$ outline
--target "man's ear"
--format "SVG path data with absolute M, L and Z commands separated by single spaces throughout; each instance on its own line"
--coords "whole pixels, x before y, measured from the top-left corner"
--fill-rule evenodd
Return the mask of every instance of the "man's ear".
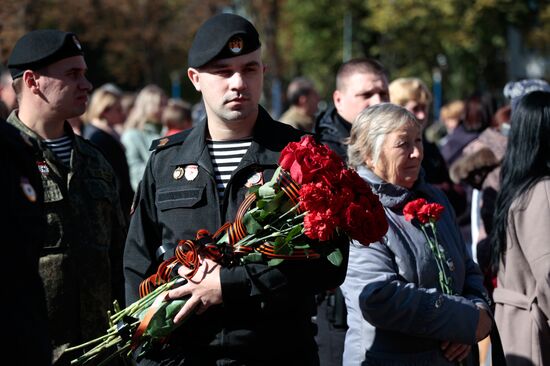
M 23 80 L 22 80 L 25 87 L 31 90 L 34 94 L 38 94 L 40 90 L 40 85 L 39 80 L 40 76 L 39 74 L 35 72 L 30 70 L 26 70 L 22 76 Z
M 339 90 L 335 90 L 333 93 L 333 102 L 335 107 L 338 107 L 340 103 L 341 99 L 341 94 Z
M 187 73 L 188 77 L 193 84 L 196 90 L 200 92 L 201 91 L 199 81 L 200 77 L 199 72 L 197 69 L 193 68 L 188 68 L 188 69 Z

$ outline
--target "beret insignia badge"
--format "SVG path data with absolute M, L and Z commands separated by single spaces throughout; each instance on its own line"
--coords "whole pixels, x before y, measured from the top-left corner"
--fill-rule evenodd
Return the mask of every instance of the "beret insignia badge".
M 244 43 L 242 38 L 237 36 L 238 37 L 233 37 L 229 40 L 227 45 L 231 52 L 235 54 L 239 54 L 243 49 L 244 47 Z

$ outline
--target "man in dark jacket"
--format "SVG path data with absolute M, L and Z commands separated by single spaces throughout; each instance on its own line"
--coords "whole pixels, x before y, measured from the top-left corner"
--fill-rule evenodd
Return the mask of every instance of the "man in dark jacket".
M 0 213 L 0 231 L 2 235 L 2 254 L 4 259 L 0 273 L 5 280 L 3 290 L 6 295 L 0 306 L 1 313 L 5 314 L 3 325 L 9 334 L 1 339 L 0 351 L 5 359 L 11 359 L 10 364 L 21 366 L 27 365 L 46 366 L 51 365 L 51 348 L 47 322 L 46 302 L 43 285 L 38 270 L 38 263 L 46 229 L 46 220 L 44 215 L 42 183 L 33 158 L 32 143 L 28 140 L 23 140 L 22 135 L 17 129 L 0 119 L 0 166 L 2 166 L 2 177 L 0 181 L 1 206 Z
M 198 229 L 205 229 L 212 233 L 226 222 L 234 220 L 238 208 L 250 186 L 264 183 L 273 176 L 281 150 L 290 142 L 299 140 L 303 133 L 274 120 L 258 104 L 261 94 L 265 67 L 261 61 L 259 36 L 253 25 L 242 17 L 230 14 L 220 14 L 209 19 L 199 28 L 189 52 L 188 75 L 195 88 L 202 93 L 207 117 L 192 129 L 157 141 L 137 193 L 124 255 L 127 302 L 137 300 L 139 283 L 155 272 L 161 261 L 174 255 L 174 244 L 183 239 L 193 239 Z M 257 263 L 222 268 L 208 259 L 204 260 L 193 280 L 169 293 L 170 298 L 192 296 L 175 318 L 176 323 L 186 319 L 167 344 L 146 356 L 141 364 L 200 365 L 280 365 L 284 364 L 315 365 L 319 364 L 311 319 L 315 311 L 314 294 L 343 283 L 347 261 L 347 242 L 341 242 L 344 263 L 337 268 L 324 259 L 308 261 L 286 261 L 277 266 Z
M 336 89 L 333 94 L 333 100 L 334 106 L 318 116 L 314 130 L 321 142 L 327 145 L 347 162 L 347 145 L 343 142 L 349 136 L 352 124 L 358 114 L 367 107 L 389 101 L 388 78 L 386 70 L 378 61 L 368 58 L 358 58 L 349 61 L 341 65 L 336 76 Z M 347 328 L 345 303 L 340 289 L 335 289 L 318 298 L 319 303 L 317 318 L 317 322 L 319 329 L 317 340 L 319 347 L 319 354 L 322 366 L 341 366 L 345 334 Z
M 112 307 L 112 300 L 123 298 L 122 249 L 126 228 L 119 202 L 116 178 L 112 168 L 100 152 L 87 141 L 74 134 L 66 119 L 81 115 L 85 110 L 91 85 L 85 76 L 87 68 L 80 44 L 75 34 L 56 30 L 37 30 L 28 33 L 18 40 L 8 60 L 8 66 L 12 75 L 19 105 L 8 117 L 8 122 L 17 128 L 34 145 L 33 156 L 44 190 L 44 209 L 47 225 L 39 268 L 45 289 L 54 365 L 68 365 L 72 355 L 65 352 L 67 348 L 103 334 L 108 323 L 106 311 Z
M 386 70 L 378 61 L 368 58 L 360 58 L 351 60 L 341 65 L 336 76 L 336 89 L 333 94 L 334 106 L 318 116 L 314 131 L 319 137 L 320 141 L 327 145 L 347 161 L 347 147 L 343 142 L 349 136 L 351 125 L 358 114 L 367 107 L 384 102 L 389 102 L 388 83 L 388 78 Z

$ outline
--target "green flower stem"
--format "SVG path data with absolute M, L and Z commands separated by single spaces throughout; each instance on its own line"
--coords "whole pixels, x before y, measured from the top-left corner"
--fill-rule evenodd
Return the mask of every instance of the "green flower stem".
M 164 284 L 163 284 L 150 293 L 145 296 L 134 303 L 130 305 L 126 308 L 114 314 L 111 319 L 114 324 L 118 323 L 124 316 L 129 315 L 129 316 L 138 315 L 144 310 L 150 307 L 158 295 L 164 291 L 172 287 L 177 280 L 173 280 L 169 282 Z
M 438 240 L 436 233 L 436 227 L 435 222 L 431 221 L 430 222 L 430 227 L 431 227 L 435 242 L 435 246 L 438 258 L 440 259 L 441 266 L 443 270 L 442 272 L 446 289 L 446 293 L 450 295 L 454 294 L 450 285 L 450 280 L 448 276 L 447 277 L 447 272 L 443 269 L 445 268 L 446 258 L 444 254 L 440 251 L 440 248 Z
M 131 349 L 131 344 L 128 344 L 123 347 L 122 347 L 118 350 L 112 354 L 100 363 L 99 362 L 98 366 L 103 366 L 108 364 L 108 362 L 112 360 L 116 357 L 126 352 Z
M 241 240 L 235 244 L 236 247 L 241 246 L 250 246 L 259 242 L 265 241 L 268 239 L 285 236 L 285 234 L 291 231 L 293 227 L 288 228 L 284 229 L 279 228 L 275 228 L 270 225 L 266 225 L 266 229 L 269 228 L 276 231 L 272 233 L 261 237 L 256 237 L 253 235 L 250 237 L 246 237 Z
M 425 225 L 420 225 L 421 229 L 424 234 L 426 238 L 431 251 L 433 255 L 438 269 L 439 275 L 439 281 L 441 289 L 445 294 L 453 294 L 449 292 L 449 288 L 446 275 L 443 264 L 441 262 L 441 257 L 438 249 L 436 244 L 431 240 L 424 226 Z M 432 226 L 432 230 L 434 229 Z
M 439 277 L 440 285 L 442 289 L 445 294 L 452 295 L 453 293 L 452 289 L 450 285 L 450 281 L 448 277 L 444 268 L 444 263 L 446 259 L 445 255 L 440 251 L 438 239 L 436 233 L 436 226 L 434 221 L 430 221 L 430 227 L 432 231 L 435 243 L 432 243 L 428 236 L 425 230 L 423 225 L 421 226 L 424 233 L 427 239 L 433 254 L 434 254 L 439 271 Z M 460 366 L 464 365 L 462 361 L 459 361 L 458 364 Z
M 175 279 L 158 287 L 153 291 L 129 306 L 125 308 L 116 312 L 109 318 L 109 323 L 113 325 L 107 330 L 107 334 L 66 350 L 68 352 L 82 349 L 92 345 L 96 345 L 81 356 L 71 362 L 71 364 L 85 364 L 97 357 L 104 351 L 116 346 L 122 342 L 122 337 L 118 334 L 118 330 L 116 324 L 127 315 L 132 317 L 139 316 L 142 312 L 147 310 L 153 303 L 160 293 L 171 288 L 178 279 Z M 97 366 L 104 365 L 109 361 L 127 351 L 131 348 L 131 342 L 129 339 L 124 345 L 110 355 Z M 129 325 L 131 329 L 135 329 L 140 324 L 141 319 Z
M 91 340 L 85 343 L 81 344 L 80 345 L 68 348 L 64 351 L 69 352 L 76 350 L 81 349 L 100 342 L 111 337 L 116 334 L 116 329 L 115 332 L 111 332 L 111 329 L 109 329 L 107 334 L 106 334 L 102 336 Z

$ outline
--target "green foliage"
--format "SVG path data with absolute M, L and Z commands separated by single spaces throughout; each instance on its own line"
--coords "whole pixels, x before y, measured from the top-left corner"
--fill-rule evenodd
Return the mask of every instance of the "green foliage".
M 344 1 L 336 3 L 327 0 L 313 1 L 289 0 L 285 2 L 283 19 L 287 19 L 280 36 L 282 47 L 288 51 L 284 56 L 292 66 L 287 69 L 290 77 L 300 73 L 309 76 L 322 85 L 321 89 L 326 96 L 332 91 L 335 71 L 342 61 L 343 37 L 343 19 L 345 14 L 352 14 L 353 57 L 371 56 L 380 59 L 390 72 L 390 78 L 417 76 L 424 80 L 428 85 L 432 85 L 432 72 L 435 67 L 442 67 L 444 95 L 447 99 L 464 97 L 477 89 L 492 91 L 501 90 L 506 80 L 506 51 L 508 26 L 520 28 L 532 47 L 548 50 L 550 42 L 550 6 L 547 2 L 502 0 L 393 0 Z M 445 56 L 447 61 L 446 65 L 439 65 L 437 61 L 438 54 Z M 532 4 L 540 5 L 537 10 Z
M 327 259 L 335 266 L 340 266 L 343 260 L 343 256 L 341 252 L 337 247 L 336 249 L 327 256 Z
M 176 315 L 182 308 L 185 304 L 190 296 L 183 299 L 177 299 L 163 302 L 152 318 L 145 332 L 146 335 L 155 338 L 162 338 L 170 335 L 173 330 L 180 326 L 183 322 L 176 324 L 172 321 Z
M 548 54 L 550 50 L 550 5 L 549 1 L 481 0 L 341 0 L 287 0 L 253 1 L 204 0 L 199 2 L 186 0 L 77 0 L 21 0 L 3 3 L 0 12 L 0 62 L 5 63 L 15 41 L 28 30 L 42 28 L 55 28 L 77 32 L 84 46 L 91 81 L 96 86 L 109 81 L 128 89 L 136 89 L 148 83 L 156 83 L 168 89 L 171 74 L 177 75 L 182 83 L 184 98 L 195 100 L 199 97 L 185 76 L 187 52 L 196 29 L 205 19 L 230 5 L 253 20 L 259 30 L 264 46 L 264 58 L 270 69 L 266 82 L 272 77 L 281 77 L 287 81 L 298 75 L 309 77 L 315 82 L 325 99 L 329 99 L 334 87 L 335 74 L 343 59 L 345 18 L 351 19 L 351 57 L 371 56 L 380 59 L 389 70 L 392 79 L 403 76 L 419 76 L 430 86 L 437 56 L 444 55 L 448 62 L 443 68 L 444 96 L 448 99 L 465 96 L 475 89 L 500 90 L 506 81 L 507 35 L 510 25 L 521 32 L 528 49 Z

